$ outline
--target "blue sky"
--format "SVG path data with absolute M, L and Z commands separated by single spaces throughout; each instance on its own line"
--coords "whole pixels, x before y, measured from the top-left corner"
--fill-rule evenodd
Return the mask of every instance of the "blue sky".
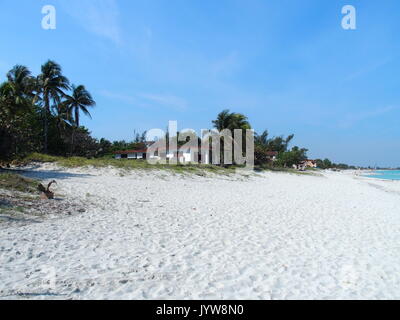
M 1 0 L 0 19 L 0 80 L 5 79 L 5 74 L 15 63 L 26 65 L 36 74 L 43 62 L 50 58 L 61 64 L 65 73 L 73 84 L 85 84 L 97 102 L 97 106 L 92 112 L 93 119 L 84 119 L 82 123 L 88 127 L 96 138 L 105 137 L 112 140 L 132 138 L 135 129 L 140 131 L 155 128 L 165 128 L 169 120 L 178 120 L 179 129 L 190 128 L 197 130 L 211 127 L 211 122 L 221 110 L 226 108 L 246 114 L 256 131 L 269 130 L 272 135 L 295 133 L 294 144 L 307 147 L 311 158 L 329 158 L 335 161 L 361 165 L 400 166 L 400 64 L 399 59 L 400 1 L 360 1 L 282 0 L 84 0 Z M 351 3 L 357 10 L 357 30 L 344 30 L 341 26 L 341 7 Z M 57 10 L 57 30 L 45 30 L 41 29 L 42 5 L 53 4 Z

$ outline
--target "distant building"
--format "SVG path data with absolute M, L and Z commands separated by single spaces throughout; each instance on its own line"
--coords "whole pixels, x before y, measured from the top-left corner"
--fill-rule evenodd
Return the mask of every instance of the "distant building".
M 305 171 L 308 168 L 317 168 L 317 164 L 315 160 L 311 160 L 307 159 L 307 160 L 302 161 L 298 164 L 297 165 L 295 164 L 294 163 L 293 168 L 301 171 Z
M 301 162 L 299 166 L 305 168 L 317 168 L 317 162 L 314 160 L 307 159 L 307 160 Z
M 267 151 L 266 154 L 270 161 L 275 161 L 277 160 L 278 152 L 276 151 Z
M 147 149 L 149 147 L 156 142 L 152 141 L 146 141 L 144 142 L 143 143 L 143 148 L 136 149 L 132 150 L 128 150 L 118 151 L 114 152 L 114 158 L 117 159 L 146 159 Z
M 195 162 L 206 164 L 210 164 L 211 153 L 209 148 L 208 152 L 201 153 L 202 149 L 200 148 L 192 148 L 185 150 L 166 150 L 158 149 L 151 158 L 154 159 L 168 159 L 170 160 L 177 156 L 177 162 L 184 164 L 186 163 Z M 147 157 L 148 147 L 143 149 L 139 149 L 119 151 L 114 152 L 115 159 L 128 159 L 145 160 Z M 204 159 L 201 159 L 203 155 Z
M 117 159 L 146 159 L 147 152 L 147 148 L 145 149 L 130 150 L 118 151 L 114 152 L 114 158 Z

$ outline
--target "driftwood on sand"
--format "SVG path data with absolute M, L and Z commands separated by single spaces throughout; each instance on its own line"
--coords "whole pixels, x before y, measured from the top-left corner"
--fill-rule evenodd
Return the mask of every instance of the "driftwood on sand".
M 44 200 L 50 199 L 54 199 L 54 194 L 51 190 L 50 192 L 50 188 L 53 183 L 58 183 L 54 180 L 48 184 L 47 188 L 46 188 L 41 184 L 38 185 L 38 189 L 41 193 L 40 198 Z

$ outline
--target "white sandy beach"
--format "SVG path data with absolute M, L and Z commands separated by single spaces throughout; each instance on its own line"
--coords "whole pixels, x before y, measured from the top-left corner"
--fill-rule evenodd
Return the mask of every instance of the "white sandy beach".
M 29 176 L 58 181 L 56 192 L 60 197 L 82 201 L 88 206 L 86 212 L 60 217 L 52 216 L 40 222 L 18 226 L 0 225 L 0 298 L 47 299 L 389 299 L 400 298 L 400 182 L 383 181 L 357 177 L 352 173 L 323 172 L 323 176 L 311 176 L 282 173 L 264 173 L 250 176 L 216 177 L 182 176 L 164 172 L 134 172 L 121 174 L 117 169 L 76 169 L 60 170 L 51 165 L 43 165 L 29 172 Z

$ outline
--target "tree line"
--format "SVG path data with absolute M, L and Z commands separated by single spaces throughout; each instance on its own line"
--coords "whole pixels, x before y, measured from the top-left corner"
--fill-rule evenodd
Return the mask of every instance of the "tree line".
M 286 137 L 284 136 L 270 137 L 268 130 L 264 130 L 261 134 L 255 133 L 254 140 L 255 164 L 262 167 L 278 166 L 283 167 L 290 167 L 294 164 L 297 164 L 307 159 L 307 149 L 296 146 L 290 149 L 289 146 L 294 137 L 294 133 Z M 251 125 L 246 116 L 240 113 L 230 112 L 230 110 L 223 110 L 212 123 L 215 129 L 219 131 L 226 129 L 234 130 L 235 129 L 252 129 Z M 277 159 L 273 163 L 271 160 L 271 152 L 277 152 Z
M 317 167 L 321 169 L 340 169 L 344 170 L 349 169 L 357 169 L 357 167 L 349 165 L 342 163 L 335 163 L 328 159 L 320 160 L 322 159 L 316 159 Z
M 297 146 L 289 147 L 294 138 L 294 134 L 291 134 L 286 137 L 282 135 L 280 136 L 270 137 L 268 130 L 264 130 L 261 134 L 255 133 L 254 140 L 255 164 L 261 167 L 291 167 L 299 164 L 307 159 L 307 155 L 308 149 Z M 219 131 L 226 129 L 234 130 L 235 129 L 251 129 L 251 126 L 246 116 L 242 114 L 231 112 L 228 110 L 223 110 L 212 123 L 215 129 Z M 321 160 L 317 158 L 316 163 L 318 168 L 323 169 L 329 169 L 333 168 L 340 169 L 356 169 L 356 167 L 341 163 L 336 164 L 327 159 Z M 277 152 L 276 161 L 271 161 L 271 152 Z
M 75 155 L 87 155 L 87 150 L 97 143 L 90 135 L 89 131 L 85 128 L 80 126 L 80 113 L 90 116 L 89 108 L 94 107 L 95 103 L 91 95 L 84 85 L 71 85 L 67 77 L 63 75 L 61 66 L 50 59 L 41 66 L 41 73 L 35 77 L 26 66 L 16 65 L 6 74 L 7 80 L 0 84 L 0 158 L 5 159 L 10 159 L 25 155 L 32 152 L 41 152 L 49 154 L 68 156 Z
M 307 159 L 307 149 L 296 146 L 288 148 L 295 135 L 270 137 L 267 129 L 260 134 L 255 133 L 254 139 L 255 149 L 255 163 L 257 166 L 266 167 L 276 166 L 281 167 L 290 167 L 294 164 L 297 164 Z M 227 109 L 219 113 L 216 118 L 212 123 L 213 128 L 220 132 L 227 129 L 232 131 L 236 129 L 242 129 L 244 136 L 247 129 L 253 129 L 247 117 L 240 113 L 232 112 Z M 135 138 L 130 143 L 124 140 L 111 142 L 105 139 L 101 139 L 102 150 L 108 153 L 120 150 L 139 149 L 145 148 L 146 132 L 140 133 L 135 133 Z M 169 136 L 178 136 L 180 132 L 173 133 L 168 132 L 162 138 L 166 140 L 168 146 Z M 225 142 L 223 137 L 220 143 L 221 149 L 220 158 L 222 164 L 224 155 L 223 151 Z M 277 159 L 273 163 L 271 160 L 271 152 L 277 152 Z M 186 143 L 184 141 L 178 141 L 178 148 Z M 245 138 L 243 138 L 243 154 L 246 149 L 245 142 Z M 198 143 L 201 144 L 201 138 L 199 137 Z
M 98 140 L 92 137 L 88 129 L 82 126 L 80 122 L 81 114 L 91 117 L 90 108 L 95 107 L 96 103 L 88 90 L 82 85 L 71 84 L 68 78 L 63 73 L 61 66 L 53 61 L 49 60 L 42 65 L 40 74 L 34 76 L 26 66 L 18 65 L 14 66 L 6 75 L 7 80 L 0 84 L 0 160 L 9 160 L 23 157 L 34 152 L 63 156 L 72 156 L 95 157 L 112 156 L 115 151 L 131 149 L 141 149 L 146 147 L 146 132 L 139 133 L 135 131 L 133 141 L 110 141 L 104 138 Z M 290 167 L 307 159 L 307 149 L 296 146 L 289 148 L 295 135 L 270 137 L 267 129 L 259 134 L 255 133 L 255 164 L 262 167 L 269 166 Z M 212 123 L 213 127 L 218 130 L 251 129 L 251 124 L 246 116 L 226 109 L 219 113 Z M 317 161 L 318 168 L 352 168 L 344 164 L 335 164 L 327 159 Z M 277 152 L 276 161 L 271 162 L 271 152 Z M 223 149 L 223 139 L 221 143 Z

